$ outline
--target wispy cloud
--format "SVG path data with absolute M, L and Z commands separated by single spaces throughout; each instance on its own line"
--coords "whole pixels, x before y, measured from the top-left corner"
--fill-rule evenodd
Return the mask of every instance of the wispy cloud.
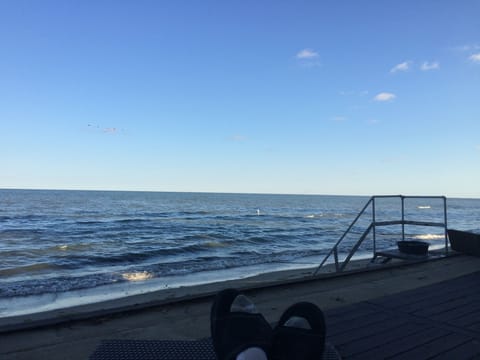
M 308 48 L 307 48 L 298 52 L 295 57 L 301 66 L 311 68 L 309 67 L 314 67 L 321 66 L 320 59 L 320 55 L 315 50 Z
M 124 132 L 122 131 L 124 130 L 116 127 L 103 127 L 99 125 L 88 124 L 87 128 L 88 126 L 89 131 L 93 131 L 94 132 L 107 134 L 112 135 L 116 135 L 121 133 L 119 132 Z
M 111 128 L 104 128 L 103 131 L 104 133 L 111 134 L 116 134 L 118 131 L 118 129 L 114 127 L 109 127 Z
M 413 61 L 405 61 L 394 66 L 390 71 L 390 73 L 405 72 L 412 70 L 412 67 L 414 63 Z M 420 70 L 424 71 L 437 70 L 441 67 L 438 61 L 431 62 L 425 61 L 420 65 Z
M 231 140 L 235 142 L 243 142 L 247 140 L 247 137 L 239 134 L 236 134 L 232 136 L 231 135 L 230 140 Z
M 479 50 L 480 49 L 480 45 L 478 44 L 468 44 L 459 46 L 453 48 L 453 50 L 457 51 L 461 51 L 463 52 Z
M 307 48 L 300 51 L 296 54 L 296 58 L 299 59 L 315 59 L 319 57 L 319 54 L 315 51 L 312 49 Z
M 344 116 L 335 116 L 331 118 L 332 121 L 339 122 L 343 122 L 347 120 L 348 119 Z
M 367 90 L 358 91 L 354 90 L 340 90 L 339 93 L 342 96 L 365 96 L 369 94 L 369 91 Z
M 396 97 L 396 95 L 392 93 L 384 92 L 382 92 L 378 94 L 372 99 L 375 101 L 382 102 L 386 102 L 393 101 Z
M 371 125 L 375 125 L 381 122 L 379 121 L 381 120 L 375 119 L 369 119 L 368 121 L 367 119 L 367 124 Z
M 468 57 L 468 61 L 469 61 L 476 64 L 480 64 L 480 51 L 479 53 L 480 48 L 480 44 L 465 44 L 467 45 L 458 46 L 451 49 L 454 51 L 461 52 L 466 53 L 464 52 L 469 52 L 470 54 Z
M 440 66 L 439 62 L 435 61 L 436 62 L 430 62 L 424 61 L 426 62 L 423 62 L 420 68 L 423 71 L 437 70 L 441 67 Z
M 390 73 L 405 72 L 409 70 L 411 66 L 412 62 L 410 61 L 407 61 L 403 62 L 394 66 L 390 71 Z
M 480 64 L 480 53 L 475 53 L 477 54 L 472 54 L 469 58 L 470 61 L 474 63 Z

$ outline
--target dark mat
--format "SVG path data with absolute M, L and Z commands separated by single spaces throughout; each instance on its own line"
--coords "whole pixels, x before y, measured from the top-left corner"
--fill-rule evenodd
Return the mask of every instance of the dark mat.
M 166 360 L 216 360 L 212 342 L 210 338 L 198 340 L 104 340 L 90 357 L 90 360 Z M 340 356 L 332 344 L 327 343 L 324 355 L 323 360 L 339 360 Z
M 190 341 L 180 340 L 104 340 L 91 356 L 89 360 L 141 360 L 159 359 L 172 360 L 215 360 L 216 358 L 211 340 L 208 339 Z

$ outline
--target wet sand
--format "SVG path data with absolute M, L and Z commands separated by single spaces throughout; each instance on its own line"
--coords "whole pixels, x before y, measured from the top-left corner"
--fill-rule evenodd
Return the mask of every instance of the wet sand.
M 13 319 L 0 319 L 0 359 L 87 359 L 102 339 L 195 339 L 209 336 L 209 313 L 213 294 L 222 288 L 233 287 L 244 289 L 270 323 L 277 321 L 283 311 L 291 304 L 300 301 L 310 301 L 325 309 L 330 309 L 439 282 L 480 270 L 480 258 L 460 255 L 442 259 L 402 266 L 386 266 L 369 272 L 355 271 L 339 276 L 326 275 L 320 278 L 311 278 L 305 270 L 265 274 L 256 277 L 213 284 L 174 289 L 122 299 L 100 304 L 85 305 L 79 308 L 21 317 Z M 29 329 L 17 330 L 32 325 L 41 326 Z M 116 314 L 109 314 L 115 308 Z

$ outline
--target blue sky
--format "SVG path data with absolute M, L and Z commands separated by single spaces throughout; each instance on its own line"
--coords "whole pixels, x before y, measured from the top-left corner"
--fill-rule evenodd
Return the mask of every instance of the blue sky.
M 0 188 L 89 189 L 371 195 L 375 194 L 440 195 L 480 198 L 480 2 L 476 1 L 192 1 L 67 1 L 1 0 L 0 13 Z

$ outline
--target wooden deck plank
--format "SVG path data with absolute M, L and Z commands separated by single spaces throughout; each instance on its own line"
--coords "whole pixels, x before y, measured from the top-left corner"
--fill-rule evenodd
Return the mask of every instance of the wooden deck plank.
M 479 324 L 480 314 L 480 310 L 478 310 L 474 312 L 471 312 L 468 314 L 458 318 L 456 318 L 448 322 L 451 324 L 458 327 L 464 327 L 468 329 L 471 327 Z
M 451 301 L 457 301 L 460 299 L 468 299 L 471 297 L 478 297 L 479 290 L 474 287 L 469 287 L 466 289 L 432 289 L 431 293 L 426 290 L 423 290 L 421 295 L 420 297 L 415 291 L 412 291 L 407 294 L 403 294 L 402 297 L 395 299 L 391 296 L 381 299 L 372 300 L 371 303 L 384 306 L 388 308 L 401 310 L 405 312 L 414 312 L 427 306 L 438 305 Z M 423 294 L 423 291 L 427 292 Z
M 374 313 L 376 314 L 366 315 L 350 320 L 345 320 L 334 323 L 330 323 L 327 319 L 327 326 L 329 334 L 334 335 L 340 334 L 348 331 L 355 330 L 359 331 L 361 328 L 375 326 L 379 323 L 387 321 L 391 318 L 390 314 L 384 313 Z
M 397 335 L 396 339 L 392 341 L 381 342 L 380 346 L 373 347 L 369 350 L 353 354 L 344 358 L 351 359 L 385 359 L 422 346 L 438 338 L 448 335 L 447 331 L 441 329 L 430 328 L 419 331 L 404 333 Z
M 353 320 L 353 319 L 371 315 L 376 313 L 378 310 L 377 306 L 368 302 L 362 302 L 354 304 L 342 308 L 343 312 L 339 313 L 337 311 L 332 315 L 331 310 L 328 311 L 329 317 L 332 321 L 337 322 L 348 320 Z
M 469 275 L 406 292 L 361 303 L 335 311 L 332 316 L 327 312 L 328 339 L 336 346 L 344 359 L 375 359 L 392 358 L 400 360 L 435 358 L 456 359 L 480 358 L 480 271 Z
M 374 326 L 369 326 L 363 327 L 360 332 L 359 329 L 352 329 L 348 331 L 341 333 L 335 335 L 335 344 L 340 345 L 344 344 L 363 337 L 368 337 L 377 336 L 379 333 L 391 331 L 391 330 L 407 323 L 409 319 L 401 318 L 397 318 L 387 322 L 383 321 L 378 323 Z M 330 337 L 330 333 L 327 325 L 327 333 Z
M 338 347 L 339 350 L 343 357 L 347 358 L 359 356 L 364 356 L 361 354 L 368 354 L 372 352 L 374 353 L 386 347 L 392 350 L 390 343 L 395 343 L 400 338 L 404 338 L 406 333 L 411 337 L 415 336 L 418 337 L 423 337 L 425 333 L 430 335 L 438 333 L 438 337 L 446 334 L 447 331 L 423 327 L 420 327 L 415 324 L 407 324 L 397 327 L 385 332 L 377 333 L 374 336 L 364 337 L 351 341 Z M 382 357 L 369 357 L 371 359 L 384 358 Z M 394 353 L 398 352 L 395 348 Z
M 466 339 L 462 336 L 455 334 L 449 334 L 449 335 L 438 338 L 428 343 L 421 347 L 417 347 L 413 349 L 392 357 L 391 359 L 398 360 L 427 359 L 444 354 L 444 353 L 467 343 L 472 340 Z
M 454 360 L 465 359 L 480 359 L 480 342 L 477 340 L 472 340 L 470 341 L 443 353 L 443 354 L 437 356 L 432 359 L 439 360 L 449 360 L 456 359 Z
M 366 313 L 371 313 L 377 309 L 367 302 L 361 302 L 355 303 L 350 305 L 332 309 L 328 310 L 329 316 L 332 319 L 351 318 L 356 315 L 360 316 Z
M 480 334 L 480 319 L 477 318 L 477 322 L 473 325 L 469 327 L 470 330 L 475 332 L 479 334 Z M 480 338 L 480 335 L 479 336 Z
M 445 301 L 440 302 L 431 305 L 425 304 L 424 307 L 417 309 L 414 311 L 407 311 L 410 313 L 421 316 L 428 317 L 440 314 L 445 312 L 454 310 L 460 308 L 467 308 L 474 305 L 480 301 L 480 295 L 478 296 L 471 297 L 467 294 L 462 294 L 457 297 L 449 299 L 444 299 Z
M 448 323 L 455 320 L 455 319 L 472 313 L 472 312 L 476 312 L 480 310 L 480 302 L 477 303 L 469 306 L 467 306 L 461 307 L 447 311 L 446 311 L 442 313 L 436 314 L 430 317 L 431 319 L 436 321 Z
M 438 294 L 443 298 L 458 297 L 459 292 L 469 296 L 478 294 L 480 283 L 480 272 L 475 273 L 446 282 L 442 282 L 426 287 L 419 288 L 402 293 L 402 296 L 391 295 L 370 301 L 370 302 L 390 308 L 400 308 L 425 301 L 429 302 L 438 299 Z M 476 286 L 473 284 L 479 284 Z

